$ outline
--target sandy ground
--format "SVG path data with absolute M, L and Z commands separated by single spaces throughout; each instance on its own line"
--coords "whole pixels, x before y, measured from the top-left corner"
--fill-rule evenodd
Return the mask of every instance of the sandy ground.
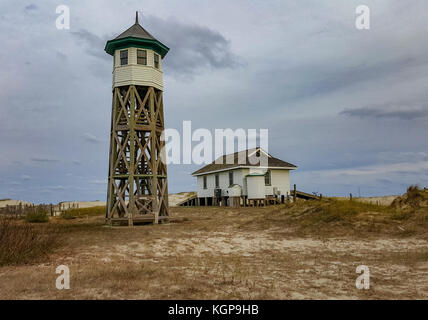
M 193 208 L 172 208 L 175 217 L 188 217 L 187 222 L 129 227 L 113 227 L 103 226 L 101 216 L 64 222 L 58 219 L 57 224 L 69 224 L 61 246 L 45 261 L 31 265 L 0 268 L 0 299 L 7 299 L 174 299 L 428 299 L 428 237 L 418 235 L 402 237 L 375 234 L 361 237 L 328 237 L 316 235 L 300 235 L 293 230 L 272 224 L 255 224 L 251 217 L 267 209 L 243 208 L 239 209 Z M 60 264 L 68 265 L 71 275 L 71 290 L 60 290 L 55 289 L 56 268 Z M 360 290 L 355 287 L 357 265 L 366 265 L 370 267 L 371 281 L 369 290 Z
M 173 194 L 169 194 L 168 198 L 169 204 L 172 207 L 176 206 L 181 202 L 195 195 L 197 193 L 195 192 L 183 192 L 181 193 Z

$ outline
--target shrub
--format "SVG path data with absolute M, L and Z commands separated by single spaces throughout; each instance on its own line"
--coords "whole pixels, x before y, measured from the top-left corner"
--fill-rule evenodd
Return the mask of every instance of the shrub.
M 68 211 L 63 211 L 60 216 L 62 218 L 67 220 L 74 219 L 76 218 L 76 214 L 75 216 L 74 214 L 70 212 L 72 210 L 66 210 Z
M 47 213 L 44 209 L 40 207 L 36 207 L 34 212 L 29 212 L 26 214 L 25 219 L 28 222 L 37 223 L 41 223 L 48 222 L 49 218 Z
M 30 262 L 48 254 L 53 247 L 57 244 L 58 236 L 58 230 L 48 225 L 42 226 L 37 226 L 29 224 L 21 223 L 18 221 L 6 218 L 0 218 L 0 265 L 10 265 Z

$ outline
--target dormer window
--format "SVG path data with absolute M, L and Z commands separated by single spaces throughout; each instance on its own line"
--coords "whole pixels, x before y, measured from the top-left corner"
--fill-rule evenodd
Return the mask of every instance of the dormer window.
M 128 50 L 121 50 L 120 53 L 120 65 L 127 65 L 128 63 Z
M 137 64 L 143 65 L 147 65 L 147 50 L 137 49 Z
M 154 54 L 154 67 L 158 69 L 159 69 L 159 56 L 158 54 Z

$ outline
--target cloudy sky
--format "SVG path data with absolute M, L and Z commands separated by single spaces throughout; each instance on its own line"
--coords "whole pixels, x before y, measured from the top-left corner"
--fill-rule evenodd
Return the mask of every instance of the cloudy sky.
M 142 25 L 171 49 L 164 61 L 164 95 L 166 127 L 181 129 L 183 120 L 192 120 L 192 128 L 269 128 L 269 153 L 299 166 L 290 179 L 302 190 L 330 195 L 381 195 L 402 193 L 409 184 L 428 185 L 428 3 L 424 0 L 405 2 L 397 0 L 305 0 L 263 0 L 205 1 L 201 0 L 111 1 L 22 1 L 2 0 L 0 4 L 0 63 L 0 198 L 11 198 L 39 202 L 55 202 L 65 200 L 105 200 L 111 103 L 112 58 L 104 52 L 104 43 L 133 24 L 136 9 L 140 12 Z M 195 179 L 189 175 L 197 165 L 169 165 L 169 192 L 196 190 Z M 362 3 L 371 8 L 371 30 L 355 29 L 355 8 Z M 62 4 L 69 5 L 71 13 L 70 30 L 56 30 L 56 7 Z

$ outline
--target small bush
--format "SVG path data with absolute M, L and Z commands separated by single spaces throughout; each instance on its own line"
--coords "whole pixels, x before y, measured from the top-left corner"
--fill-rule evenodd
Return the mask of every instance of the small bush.
M 48 222 L 49 218 L 47 212 L 41 208 L 37 207 L 34 212 L 28 212 L 25 217 L 25 219 L 27 222 L 36 223 L 41 223 Z
M 21 223 L 15 220 L 4 218 L 0 218 L 0 265 L 9 265 L 27 263 L 38 259 L 48 254 L 57 243 L 58 237 L 58 230 L 48 225 L 43 225 L 37 226 L 29 224 Z
M 75 216 L 74 214 L 69 211 L 71 210 L 67 210 L 67 211 L 62 212 L 60 216 L 62 218 L 68 220 L 74 219 L 76 218 L 76 214 Z

